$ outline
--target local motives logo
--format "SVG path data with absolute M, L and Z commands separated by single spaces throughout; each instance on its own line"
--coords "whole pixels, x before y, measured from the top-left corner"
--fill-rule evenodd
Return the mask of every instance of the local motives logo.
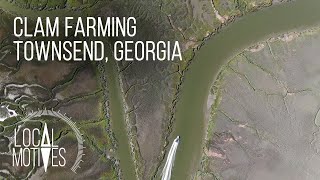
M 54 128 L 49 130 L 46 122 L 42 128 L 30 128 L 18 126 L 14 131 L 13 145 L 12 154 L 12 160 L 13 166 L 35 167 L 39 167 L 43 166 L 46 173 L 49 166 L 54 167 L 65 167 L 67 159 L 66 158 L 67 151 L 64 147 L 60 147 L 54 140 Z M 44 116 L 49 116 L 57 118 L 63 121 L 70 126 L 74 133 L 77 139 L 78 144 L 77 151 L 77 155 L 76 159 L 71 168 L 71 170 L 75 173 L 80 166 L 79 165 L 82 160 L 84 146 L 83 145 L 84 140 L 79 130 L 71 119 L 64 115 L 59 112 L 56 112 L 52 110 L 42 110 L 40 111 L 32 112 L 22 119 L 22 122 L 32 121 L 34 118 L 38 118 Z M 58 131 L 59 129 L 55 130 Z

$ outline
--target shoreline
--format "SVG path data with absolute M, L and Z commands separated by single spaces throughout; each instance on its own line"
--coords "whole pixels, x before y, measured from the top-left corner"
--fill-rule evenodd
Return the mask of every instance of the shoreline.
M 308 3 L 300 1 L 296 1 L 288 4 L 274 6 L 261 11 L 254 13 L 255 16 L 249 15 L 237 21 L 224 29 L 223 33 L 217 35 L 212 38 L 210 38 L 210 42 L 206 43 L 204 47 L 202 47 L 202 53 L 206 50 L 209 52 L 209 47 L 215 49 L 222 49 L 223 42 L 229 41 L 233 43 L 231 48 L 225 48 L 230 50 L 227 55 L 220 52 L 216 54 L 216 58 L 220 61 L 215 63 L 215 67 L 210 65 L 214 63 L 207 60 L 205 61 L 207 62 L 206 66 L 204 60 L 200 61 L 196 61 L 193 63 L 193 67 L 197 66 L 199 71 L 200 66 L 203 71 L 207 71 L 211 67 L 210 71 L 213 72 L 217 71 L 217 73 L 211 73 L 210 77 L 202 76 L 203 77 L 202 81 L 214 81 L 225 63 L 225 59 L 229 59 L 229 58 L 249 45 L 261 40 L 275 35 L 276 34 L 280 34 L 293 29 L 294 30 L 301 29 L 302 27 L 305 29 L 310 26 L 313 27 L 320 23 L 316 16 L 310 16 L 306 14 L 304 17 L 314 17 L 305 22 L 305 18 L 299 18 L 298 21 L 289 21 L 284 24 L 278 24 L 281 22 L 286 22 L 286 19 L 292 19 L 292 15 L 295 11 L 301 5 L 305 7 L 313 7 L 311 3 Z M 259 18 L 259 23 L 254 23 L 258 25 L 253 34 L 249 32 L 254 31 L 250 25 L 250 31 L 243 30 L 240 40 L 236 42 L 231 40 L 235 37 L 241 34 L 229 34 L 236 30 L 235 26 L 239 28 L 246 28 L 242 22 L 247 21 L 257 22 Z M 273 12 L 273 16 L 286 13 L 288 14 L 285 16 L 278 16 L 281 17 L 277 22 L 273 21 L 270 25 L 269 23 L 268 29 L 263 29 L 264 26 L 259 26 L 262 22 L 261 20 L 265 21 L 265 18 L 269 20 L 272 16 L 267 16 L 269 12 Z M 195 115 L 189 114 L 189 116 L 181 114 L 182 112 L 178 110 L 178 114 L 180 114 L 180 123 L 182 123 L 182 119 L 189 118 Z M 204 53 L 200 54 L 198 51 L 195 58 L 201 58 L 206 59 Z M 187 85 L 191 86 L 190 78 L 191 75 L 186 75 L 190 77 L 186 80 L 190 83 Z M 244 37 L 250 34 L 251 39 L 245 39 Z M 180 129 L 176 131 L 188 131 L 185 129 Z M 179 160 L 183 160 L 179 157 L 179 153 L 176 158 Z M 180 172 L 179 177 L 185 177 L 181 175 L 184 172 Z M 222 41 L 222 37 L 225 37 L 228 36 L 228 38 L 223 40 Z M 187 95 L 192 97 L 190 90 L 188 91 L 189 95 Z M 200 106 L 205 106 L 205 103 L 202 102 Z M 196 71 L 195 68 L 191 68 L 191 71 Z M 184 92 L 185 96 L 183 97 L 187 97 L 186 92 Z M 202 154 L 199 151 L 200 159 Z M 273 27 L 278 27 L 278 29 L 273 29 Z M 208 91 L 205 92 L 208 93 L 210 88 L 208 86 Z M 202 89 L 197 91 L 203 91 Z M 192 77 L 194 79 L 197 77 Z M 195 82 L 198 80 L 193 80 Z M 193 84 L 195 86 L 199 85 Z M 203 136 L 205 133 L 203 131 Z M 180 145 L 183 146 L 183 143 Z M 190 119 L 190 123 L 192 122 Z

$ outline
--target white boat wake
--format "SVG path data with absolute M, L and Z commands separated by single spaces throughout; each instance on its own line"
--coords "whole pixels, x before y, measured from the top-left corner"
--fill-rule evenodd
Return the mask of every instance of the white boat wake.
M 175 156 L 177 148 L 179 144 L 179 142 L 180 136 L 176 136 L 178 137 L 174 140 L 170 149 L 169 152 L 165 165 L 162 172 L 162 176 L 161 180 L 169 180 L 171 179 L 171 175 L 172 169 L 174 165 Z

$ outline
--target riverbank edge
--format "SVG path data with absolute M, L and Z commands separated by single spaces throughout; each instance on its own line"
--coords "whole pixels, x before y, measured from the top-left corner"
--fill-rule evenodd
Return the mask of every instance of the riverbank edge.
M 229 64 L 238 59 L 234 58 L 238 56 L 244 52 L 250 50 L 247 48 L 260 45 L 258 44 L 273 42 L 281 39 L 281 37 L 287 34 L 291 34 L 298 35 L 294 38 L 297 38 L 301 36 L 308 35 L 320 32 L 320 26 L 313 27 L 307 27 L 303 30 L 292 30 L 285 33 L 281 33 L 274 37 L 268 38 L 264 40 L 256 42 L 241 50 L 233 56 L 227 60 L 225 64 L 221 67 L 212 85 L 208 96 L 206 116 L 207 120 L 205 124 L 206 129 L 204 142 L 202 147 L 202 151 L 200 167 L 195 174 L 194 179 L 196 179 L 203 175 L 211 175 L 214 180 L 219 180 L 220 178 L 213 172 L 206 172 L 205 169 L 208 164 L 208 160 L 210 158 L 206 155 L 208 142 L 210 139 L 209 135 L 214 133 L 215 123 L 217 112 L 222 99 L 221 92 L 221 88 L 223 77 L 227 72 L 229 68 Z
M 139 180 L 142 173 L 141 171 L 142 165 L 141 161 L 138 160 L 141 159 L 140 151 L 139 150 L 139 146 L 137 140 L 137 133 L 135 129 L 134 131 L 134 126 L 133 126 L 131 121 L 129 117 L 130 110 L 130 106 L 127 103 L 125 99 L 125 95 L 123 81 L 121 77 L 122 76 L 120 72 L 120 68 L 117 63 L 116 66 L 118 75 L 117 77 L 119 82 L 120 90 L 121 91 L 120 94 L 122 101 L 122 103 L 121 101 L 123 107 L 124 119 L 126 127 L 125 128 L 127 133 L 128 141 L 130 148 L 131 158 L 133 161 L 135 168 L 135 173 L 137 180 Z
M 170 119 L 164 129 L 164 133 L 162 134 L 167 134 L 162 143 L 163 144 L 163 148 L 161 152 L 163 152 L 157 157 L 160 159 L 159 164 L 154 173 L 152 176 L 154 180 L 155 179 L 161 174 L 161 171 L 164 165 L 164 161 L 166 157 L 166 153 L 168 150 L 170 143 L 170 139 L 174 137 L 172 137 L 172 132 L 174 128 L 175 116 L 176 108 L 183 85 L 185 74 L 189 69 L 194 59 L 195 53 L 209 40 L 220 32 L 224 28 L 236 21 L 249 14 L 268 8 L 268 7 L 280 5 L 282 3 L 272 4 L 272 1 L 271 3 L 265 4 L 258 6 L 257 6 L 253 9 L 250 10 L 243 14 L 241 14 L 235 15 L 230 17 L 226 22 L 222 23 L 216 28 L 207 36 L 203 38 L 203 39 L 197 47 L 191 49 L 191 54 L 189 58 L 190 59 L 184 59 L 188 62 L 185 64 L 185 68 L 181 70 L 179 80 L 176 84 L 177 84 L 177 86 L 171 106 L 170 111 L 167 113 L 170 115 Z M 285 3 L 290 3 L 290 1 L 285 1 L 287 2 L 282 2 Z

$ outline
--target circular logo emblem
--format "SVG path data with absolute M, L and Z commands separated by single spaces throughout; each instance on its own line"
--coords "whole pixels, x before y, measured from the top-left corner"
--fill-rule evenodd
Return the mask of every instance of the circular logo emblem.
M 15 148 L 13 148 L 13 166 L 16 162 L 16 166 L 21 165 L 26 165 L 19 162 L 22 161 L 21 155 L 23 158 L 24 151 L 32 149 L 32 150 L 37 149 L 39 152 L 39 156 L 42 160 L 45 172 L 47 171 L 47 168 L 50 162 L 49 163 L 50 153 L 52 155 L 54 150 L 59 150 L 59 154 L 65 153 L 67 151 L 63 148 L 59 147 L 53 143 L 53 129 L 50 133 L 45 122 L 44 126 L 42 131 L 37 129 L 29 130 L 24 129 L 22 135 L 25 136 L 26 133 L 35 134 L 35 132 L 41 135 L 41 139 L 36 142 L 28 142 L 27 145 L 21 146 L 23 145 L 16 145 L 16 135 L 19 130 L 15 130 L 15 136 L 14 140 Z M 56 118 L 66 123 L 71 128 L 74 133 L 78 143 L 77 148 L 77 155 L 75 160 L 71 168 L 71 170 L 75 173 L 80 166 L 80 162 L 82 162 L 82 158 L 84 154 L 83 152 L 84 148 L 83 141 L 84 143 L 83 137 L 76 125 L 71 119 L 64 114 L 52 110 L 48 110 L 40 110 L 33 112 L 29 113 L 29 114 L 22 118 L 21 123 L 27 122 L 43 116 L 48 116 Z M 64 162 L 59 163 L 62 168 L 67 162 L 63 156 Z M 31 141 L 35 141 L 31 137 L 31 135 L 27 136 Z M 31 144 L 37 148 L 31 148 L 27 149 Z M 19 147 L 20 152 L 14 149 Z M 26 139 L 25 137 L 22 139 Z

